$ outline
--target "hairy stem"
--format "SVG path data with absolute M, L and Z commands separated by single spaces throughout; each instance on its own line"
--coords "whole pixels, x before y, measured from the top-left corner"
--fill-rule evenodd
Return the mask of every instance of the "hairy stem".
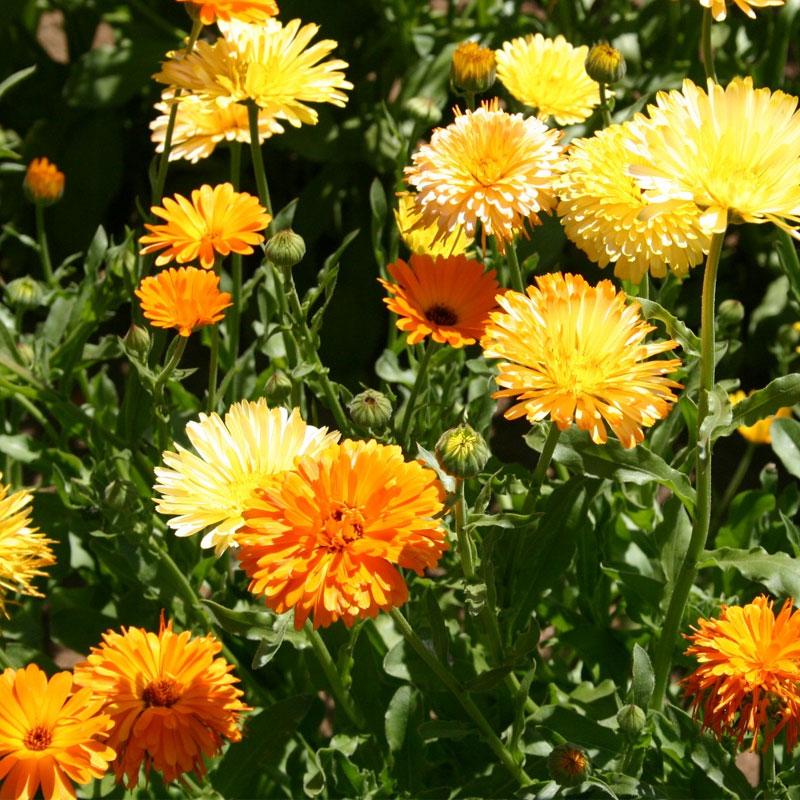
M 44 206 L 41 202 L 36 202 L 35 207 L 35 215 L 38 245 L 40 260 L 44 276 L 46 283 L 50 286 L 54 286 L 54 278 L 52 264 L 46 232 L 44 216 Z

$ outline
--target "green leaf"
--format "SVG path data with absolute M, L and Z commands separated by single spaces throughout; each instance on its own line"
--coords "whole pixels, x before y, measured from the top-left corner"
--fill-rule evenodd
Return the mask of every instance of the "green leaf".
M 711 391 L 706 393 L 707 401 L 707 413 L 701 424 L 699 434 L 699 442 L 701 447 L 707 448 L 709 443 L 714 441 L 721 436 L 726 435 L 732 418 L 732 413 L 733 406 L 728 397 L 727 391 L 720 385 L 716 385 Z
M 774 380 L 765 387 L 757 391 L 734 406 L 731 419 L 720 435 L 728 435 L 743 425 L 752 425 L 758 421 L 776 413 L 781 407 L 790 407 L 800 402 L 800 374 L 794 373 Z
M 746 578 L 760 583 L 776 596 L 800 597 L 800 561 L 791 557 L 786 552 L 769 553 L 760 546 L 749 550 L 728 548 L 721 548 L 705 552 L 699 561 L 698 568 L 717 567 L 721 569 L 735 569 Z
M 279 616 L 275 623 L 272 633 L 261 640 L 257 649 L 253 657 L 251 666 L 254 670 L 262 668 L 274 658 L 282 644 L 289 624 L 293 619 L 293 613 L 286 613 Z
M 436 720 L 427 721 L 419 725 L 418 730 L 420 736 L 425 742 L 434 741 L 438 739 L 453 739 L 457 740 L 473 736 L 475 732 L 474 725 L 471 723 L 460 721 Z
M 211 612 L 219 625 L 227 632 L 237 636 L 243 636 L 248 639 L 261 640 L 264 636 L 265 632 L 271 629 L 274 615 L 268 611 L 240 610 L 233 610 L 205 598 L 203 603 Z
M 32 75 L 36 70 L 36 65 L 34 65 L 15 72 L 0 82 L 0 99 L 12 88 Z
M 637 643 L 633 647 L 632 672 L 632 691 L 634 704 L 644 709 L 648 708 L 655 684 L 655 678 L 652 664 L 647 652 Z
M 668 335 L 679 343 L 687 355 L 700 356 L 700 339 L 685 324 L 657 302 L 643 298 L 637 298 L 636 301 L 641 307 L 643 315 L 648 319 L 656 319 L 665 325 Z
M 402 748 L 406 738 L 409 721 L 414 711 L 418 698 L 416 690 L 409 685 L 399 687 L 390 701 L 384 716 L 386 737 L 390 751 L 395 752 Z
M 773 421 L 770 430 L 772 441 L 772 449 L 779 458 L 789 473 L 800 479 L 800 422 L 793 419 L 779 418 Z
M 780 263 L 788 279 L 790 288 L 798 301 L 800 301 L 800 260 L 794 240 L 786 231 L 779 229 L 777 232 L 777 237 L 776 248 Z

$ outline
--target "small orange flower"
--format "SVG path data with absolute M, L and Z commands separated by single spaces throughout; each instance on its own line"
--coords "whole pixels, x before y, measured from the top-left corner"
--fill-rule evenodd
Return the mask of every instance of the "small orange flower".
M 204 758 L 213 757 L 220 749 L 224 739 L 240 741 L 239 714 L 250 709 L 239 700 L 243 692 L 234 685 L 239 681 L 231 672 L 233 667 L 220 657 L 221 644 L 211 635 L 193 638 L 189 632 L 174 633 L 171 622 L 165 625 L 163 617 L 158 635 L 140 628 L 122 628 L 121 632 L 107 631 L 100 646 L 94 648 L 86 660 L 74 668 L 76 684 L 88 687 L 103 704 L 115 724 L 109 742 L 118 752 L 114 767 L 118 782 L 125 778 L 128 787 L 136 786 L 141 765 L 159 770 L 166 781 L 172 781 L 191 770 L 201 777 L 205 772 Z
M 12 800 L 33 800 L 40 787 L 45 800 L 63 800 L 76 797 L 72 782 L 83 785 L 103 776 L 116 753 L 104 740 L 113 724 L 109 716 L 101 713 L 102 700 L 94 697 L 90 688 L 73 691 L 73 676 L 68 672 L 59 672 L 49 679 L 38 666 L 31 664 L 22 670 L 6 669 L 0 676 L 0 797 Z
M 499 290 L 494 269 L 484 273 L 483 265 L 462 255 L 447 258 L 413 254 L 407 263 L 400 258 L 387 268 L 395 283 L 378 279 L 391 296 L 383 299 L 389 309 L 398 315 L 397 328 L 409 333 L 408 344 L 417 344 L 429 335 L 434 341 L 458 348 L 475 343 L 483 334 L 490 312 L 498 308 L 495 298 Z
M 151 207 L 151 212 L 165 220 L 166 224 L 146 224 L 145 228 L 151 233 L 140 238 L 143 254 L 164 250 L 156 259 L 156 265 L 161 266 L 175 260 L 180 264 L 196 260 L 207 270 L 214 266 L 216 253 L 225 257 L 231 253 L 248 254 L 253 253 L 253 245 L 261 244 L 265 238 L 258 232 L 268 227 L 271 217 L 260 204 L 257 198 L 243 192 L 236 192 L 229 182 L 212 187 L 206 184 L 191 193 L 191 201 L 180 195 L 164 199 L 164 207 Z
M 791 418 L 792 414 L 792 409 L 788 407 L 781 407 L 774 414 L 758 420 L 751 425 L 741 425 L 736 430 L 749 442 L 753 444 L 771 444 L 772 440 L 771 433 L 771 427 L 774 420 L 781 418 Z M 732 405 L 736 405 L 747 397 L 744 391 L 738 390 L 728 396 Z
M 245 526 L 237 533 L 241 566 L 251 579 L 249 590 L 264 597 L 268 606 L 281 614 L 294 607 L 295 628 L 300 629 L 311 614 L 315 629 L 342 619 L 349 628 L 357 620 L 405 603 L 409 592 L 397 565 L 418 572 L 435 565 L 448 546 L 445 532 L 435 517 L 442 511 L 442 490 L 435 473 L 416 462 L 405 463 L 400 447 L 347 439 L 316 458 L 303 458 L 293 473 L 285 473 L 277 482 L 265 484 L 244 514 Z
M 26 193 L 31 202 L 44 205 L 50 205 L 58 201 L 63 195 L 65 180 L 65 175 L 52 163 L 46 158 L 37 158 L 29 163 L 24 180 L 23 185 Z
M 253 24 L 260 23 L 278 14 L 279 10 L 275 0 L 178 0 L 178 2 L 188 2 L 197 12 L 201 21 L 206 25 L 212 24 L 219 19 L 225 21 L 237 20 L 244 23 Z
M 703 726 L 712 730 L 717 736 L 732 735 L 741 743 L 746 735 L 753 734 L 751 749 L 755 750 L 762 733 L 765 747 L 784 729 L 786 750 L 791 751 L 797 743 L 800 726 L 800 611 L 793 610 L 792 600 L 787 600 L 776 618 L 773 609 L 773 601 L 762 595 L 746 606 L 723 606 L 719 619 L 700 619 L 694 633 L 686 637 L 692 643 L 685 653 L 698 657 L 699 667 L 683 681 L 686 697 L 691 698 L 694 711 L 703 710 Z
M 219 291 L 219 275 L 192 267 L 169 268 L 156 275 L 145 277 L 135 293 L 140 299 L 144 315 L 156 328 L 176 328 L 181 336 L 188 337 L 197 328 L 217 323 L 223 318 L 223 310 L 232 305 L 231 294 Z

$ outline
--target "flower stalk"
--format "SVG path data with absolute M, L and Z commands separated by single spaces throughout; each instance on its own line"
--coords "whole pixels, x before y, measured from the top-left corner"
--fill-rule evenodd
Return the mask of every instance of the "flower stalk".
M 512 288 L 524 294 L 525 286 L 523 276 L 519 262 L 514 241 L 510 241 L 506 248 L 506 257 L 510 272 L 510 281 Z
M 409 438 L 413 416 L 419 395 L 427 380 L 427 375 L 432 355 L 437 348 L 436 343 L 431 341 L 424 345 L 423 355 L 418 363 L 417 375 L 406 405 L 398 437 L 398 442 L 404 450 L 408 450 L 411 445 Z
M 252 99 L 247 102 L 251 150 L 253 167 L 258 193 L 261 203 L 270 215 L 273 216 L 272 203 L 263 158 L 259 133 L 259 107 Z M 268 226 L 267 233 L 271 230 Z
M 714 57 L 711 36 L 711 32 L 713 21 L 711 8 L 707 6 L 704 10 L 701 31 L 701 49 L 702 59 L 706 76 L 716 83 L 717 79 L 714 63 Z
M 54 277 L 51 259 L 47 237 L 44 216 L 44 211 L 45 205 L 41 202 L 35 202 L 35 219 L 36 223 L 38 247 L 41 265 L 46 282 L 50 286 L 54 286 Z

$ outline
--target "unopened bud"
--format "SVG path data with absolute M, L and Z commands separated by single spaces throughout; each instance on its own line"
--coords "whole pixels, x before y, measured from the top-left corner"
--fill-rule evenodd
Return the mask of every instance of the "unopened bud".
M 639 738 L 646 722 L 646 714 L 644 710 L 635 704 L 629 704 L 621 708 L 617 714 L 617 721 L 621 732 L 627 739 L 635 741 Z
M 599 83 L 612 84 L 619 82 L 626 75 L 626 63 L 623 54 L 607 42 L 602 42 L 591 47 L 585 62 L 585 69 L 590 78 Z
M 301 236 L 290 229 L 286 229 L 276 233 L 270 238 L 265 247 L 265 254 L 267 259 L 279 268 L 291 268 L 298 264 L 303 258 L 306 252 L 305 242 Z
M 123 345 L 126 351 L 141 362 L 145 362 L 149 353 L 150 345 L 150 336 L 148 331 L 143 327 L 133 324 L 122 339 Z
M 290 396 L 292 388 L 292 383 L 289 377 L 283 372 L 279 370 L 271 375 L 267 381 L 264 389 L 266 397 L 272 405 L 280 405 Z
M 457 478 L 467 478 L 477 476 L 485 466 L 491 454 L 485 439 L 469 425 L 463 424 L 447 431 L 438 440 L 435 447 L 435 454 L 442 469 L 450 475 Z
M 590 768 L 589 760 L 585 751 L 580 747 L 576 745 L 565 743 L 554 748 L 548 757 L 548 769 L 553 780 L 563 787 L 572 787 L 580 785 L 588 776 Z
M 353 421 L 360 426 L 377 430 L 385 428 L 391 418 L 393 409 L 390 400 L 382 393 L 372 389 L 367 389 L 354 397 L 348 404 L 348 410 Z
M 727 299 L 720 303 L 717 314 L 717 323 L 720 330 L 734 330 L 739 326 L 744 318 L 745 312 L 744 306 L 739 300 L 733 299 Z
M 5 288 L 5 294 L 7 302 L 14 307 L 23 310 L 34 308 L 42 304 L 44 296 L 44 288 L 41 283 L 29 276 L 24 276 L 13 280 L 8 283 Z
M 30 162 L 27 169 L 23 184 L 24 191 L 31 202 L 41 205 L 50 205 L 56 203 L 63 195 L 65 180 L 64 174 L 46 158 L 37 158 Z
M 419 122 L 428 125 L 435 125 L 442 119 L 442 113 L 440 107 L 432 98 L 417 96 L 407 100 L 404 105 L 404 109 Z
M 494 84 L 496 77 L 496 60 L 494 51 L 484 47 L 473 41 L 466 41 L 459 45 L 454 52 L 452 57 L 450 79 L 453 89 L 458 92 L 472 94 L 479 94 L 487 91 Z
M 17 351 L 26 366 L 33 366 L 35 359 L 35 353 L 33 348 L 28 342 L 19 342 L 17 345 Z

